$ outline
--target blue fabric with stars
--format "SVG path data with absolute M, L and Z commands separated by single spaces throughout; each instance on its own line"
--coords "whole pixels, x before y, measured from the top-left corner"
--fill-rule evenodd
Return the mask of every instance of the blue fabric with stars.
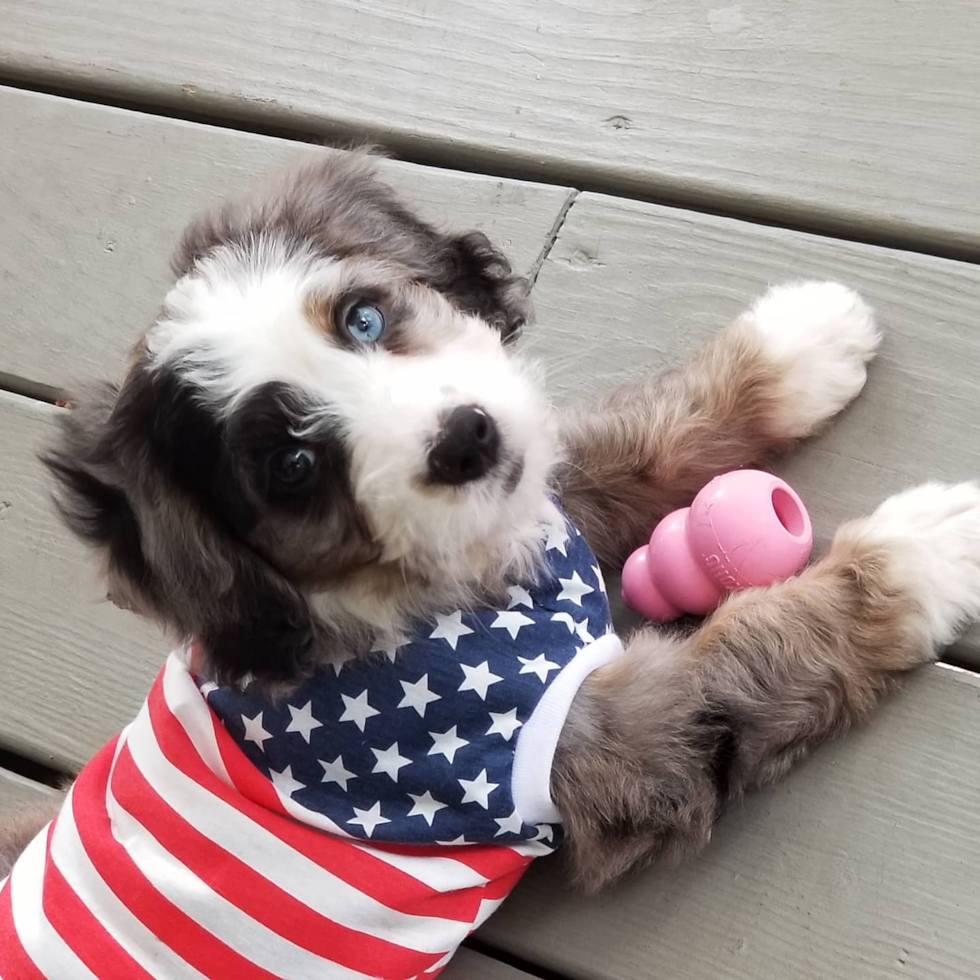
M 522 728 L 547 688 L 584 646 L 612 630 L 609 606 L 598 562 L 583 537 L 570 523 L 547 530 L 547 568 L 540 582 L 513 585 L 505 608 L 452 613 L 418 625 L 404 643 L 383 645 L 370 657 L 325 667 L 285 701 L 275 702 L 232 689 L 206 686 L 208 703 L 252 763 L 298 804 L 328 817 L 348 834 L 377 841 L 418 844 L 541 841 L 558 846 L 561 826 L 534 826 L 521 822 L 515 811 L 511 783 L 515 747 Z

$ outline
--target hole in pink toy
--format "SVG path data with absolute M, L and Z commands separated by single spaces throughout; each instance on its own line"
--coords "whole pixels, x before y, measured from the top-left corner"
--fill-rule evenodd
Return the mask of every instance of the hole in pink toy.
M 774 511 L 782 526 L 794 537 L 802 534 L 805 528 L 805 522 L 800 507 L 792 496 L 784 488 L 778 487 L 772 491 L 771 501 Z

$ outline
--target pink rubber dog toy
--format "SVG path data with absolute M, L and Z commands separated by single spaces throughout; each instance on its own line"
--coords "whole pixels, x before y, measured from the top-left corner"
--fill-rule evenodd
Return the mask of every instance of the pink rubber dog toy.
M 728 591 L 772 583 L 792 576 L 806 564 L 812 547 L 812 529 L 808 514 L 798 495 L 782 479 L 758 470 L 738 470 L 716 477 L 697 495 L 691 507 L 675 511 L 663 519 L 654 530 L 649 543 L 631 554 L 622 571 L 622 594 L 626 605 L 651 620 L 666 622 L 687 613 L 704 615 L 713 610 Z

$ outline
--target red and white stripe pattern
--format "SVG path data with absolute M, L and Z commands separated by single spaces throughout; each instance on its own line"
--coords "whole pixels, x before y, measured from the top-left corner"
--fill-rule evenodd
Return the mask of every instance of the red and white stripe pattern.
M 435 978 L 463 939 L 499 905 L 536 855 L 551 851 L 544 845 L 392 845 L 354 839 L 323 816 L 298 806 L 255 769 L 214 716 L 183 663 L 171 655 L 135 721 L 84 768 L 57 819 L 35 839 L 0 886 L 0 977 L 4 980 L 232 980 L 339 980 Z

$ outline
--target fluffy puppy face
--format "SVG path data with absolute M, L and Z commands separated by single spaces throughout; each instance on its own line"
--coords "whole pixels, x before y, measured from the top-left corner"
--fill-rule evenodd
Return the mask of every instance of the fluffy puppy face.
M 106 389 L 67 419 L 67 442 L 47 459 L 62 486 L 61 508 L 76 532 L 103 549 L 113 596 L 202 641 L 215 676 L 229 680 L 250 673 L 271 681 L 290 681 L 320 659 L 377 631 L 397 631 L 412 617 L 500 587 L 505 577 L 529 573 L 540 556 L 540 524 L 549 517 L 548 481 L 556 445 L 536 374 L 504 345 L 525 317 L 518 280 L 482 236 L 444 237 L 406 212 L 359 158 L 336 158 L 306 168 L 238 210 L 227 209 L 191 227 L 176 263 L 178 278 L 157 321 L 144 336 L 123 386 Z
M 554 446 L 536 376 L 504 347 L 500 332 L 478 316 L 462 312 L 437 290 L 419 283 L 398 263 L 365 257 L 323 259 L 304 250 L 290 255 L 283 241 L 261 237 L 246 250 L 225 245 L 203 260 L 168 294 L 162 318 L 146 336 L 146 370 L 172 376 L 195 391 L 198 402 L 224 429 L 226 442 L 242 469 L 236 496 L 255 502 L 254 515 L 240 531 L 252 544 L 318 596 L 383 624 L 385 601 L 403 598 L 388 588 L 382 569 L 395 569 L 398 578 L 437 587 L 478 582 L 526 536 L 521 526 L 529 514 L 539 517 Z M 460 414 L 476 414 L 472 432 L 456 431 Z

